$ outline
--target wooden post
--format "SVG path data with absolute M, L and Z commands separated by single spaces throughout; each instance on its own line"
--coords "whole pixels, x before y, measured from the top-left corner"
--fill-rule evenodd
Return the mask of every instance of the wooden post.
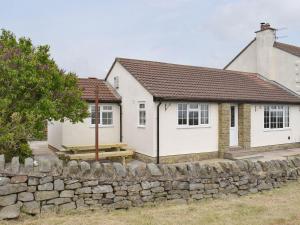
M 99 88 L 97 83 L 96 82 L 95 91 L 95 115 L 96 113 L 95 120 L 95 160 L 98 161 L 99 159 L 99 108 L 98 110 L 99 102 Z

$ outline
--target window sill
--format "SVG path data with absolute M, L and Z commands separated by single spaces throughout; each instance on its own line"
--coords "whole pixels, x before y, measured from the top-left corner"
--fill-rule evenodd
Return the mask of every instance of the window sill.
M 271 128 L 268 129 L 264 128 L 264 132 L 280 131 L 284 131 L 291 130 L 291 128 L 289 127 L 285 127 L 287 128 L 277 128 L 269 129 Z
M 193 129 L 204 128 L 208 128 L 212 127 L 208 124 L 209 125 L 205 125 L 191 126 L 179 126 L 178 124 L 177 129 Z
M 137 128 L 146 128 L 146 125 L 138 125 Z
M 113 125 L 98 125 L 99 128 L 112 128 L 115 126 Z M 95 125 L 91 125 L 88 127 L 92 128 L 95 128 Z

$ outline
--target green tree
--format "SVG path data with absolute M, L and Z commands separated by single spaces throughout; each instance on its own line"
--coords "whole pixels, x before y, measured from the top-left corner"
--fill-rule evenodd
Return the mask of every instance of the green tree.
M 5 154 L 8 160 L 13 156 L 20 156 L 21 160 L 31 155 L 31 151 L 27 142 L 33 137 L 41 137 L 45 128 L 45 121 L 50 120 L 56 120 L 63 121 L 67 119 L 74 123 L 81 121 L 88 116 L 87 105 L 81 98 L 82 93 L 77 84 L 77 76 L 73 73 L 67 73 L 58 68 L 54 60 L 50 57 L 49 46 L 45 45 L 38 46 L 34 46 L 29 38 L 22 37 L 18 39 L 12 32 L 5 30 L 1 30 L 0 37 L 0 154 Z

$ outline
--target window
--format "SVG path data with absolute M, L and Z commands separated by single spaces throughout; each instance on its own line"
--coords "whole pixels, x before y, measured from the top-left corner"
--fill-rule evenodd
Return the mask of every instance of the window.
M 187 104 L 178 104 L 178 125 L 186 125 L 187 123 Z
M 284 128 L 289 127 L 289 108 L 288 106 L 272 105 L 270 106 L 264 106 L 264 128 L 269 129 Z
M 102 105 L 101 116 L 101 124 L 104 125 L 112 125 L 113 123 L 113 115 L 112 106 L 108 105 L 104 105 L 103 107 Z
M 117 76 L 115 77 L 114 78 L 114 88 L 118 89 L 119 87 L 119 77 Z
M 95 111 L 95 105 L 91 105 L 91 124 L 96 124 L 96 111 L 95 113 L 96 109 Z M 98 114 L 99 112 L 98 117 L 99 119 L 100 117 L 100 106 L 98 106 Z M 100 121 L 99 122 L 100 124 Z
M 229 126 L 234 127 L 235 127 L 235 106 L 231 106 L 231 125 Z
M 110 105 L 103 105 L 99 106 L 98 105 L 99 114 L 98 116 L 100 120 L 99 119 L 99 124 L 105 126 L 112 125 L 113 123 L 113 113 L 112 106 Z M 91 106 L 91 124 L 96 124 L 96 119 L 95 106 L 93 103 Z
M 189 104 L 189 124 L 190 126 L 199 125 L 199 113 L 198 104 Z
M 145 126 L 146 124 L 146 112 L 145 103 L 139 103 L 138 108 L 138 125 L 141 126 Z
M 209 123 L 209 119 L 208 104 L 203 104 L 191 103 L 189 104 L 185 103 L 181 103 L 179 104 L 178 105 L 178 125 L 183 126 L 193 126 L 206 125 Z

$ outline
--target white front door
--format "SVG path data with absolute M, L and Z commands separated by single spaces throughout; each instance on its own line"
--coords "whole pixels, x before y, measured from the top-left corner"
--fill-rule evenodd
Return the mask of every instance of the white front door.
M 238 146 L 238 106 L 236 105 L 231 105 L 230 108 L 230 146 Z

